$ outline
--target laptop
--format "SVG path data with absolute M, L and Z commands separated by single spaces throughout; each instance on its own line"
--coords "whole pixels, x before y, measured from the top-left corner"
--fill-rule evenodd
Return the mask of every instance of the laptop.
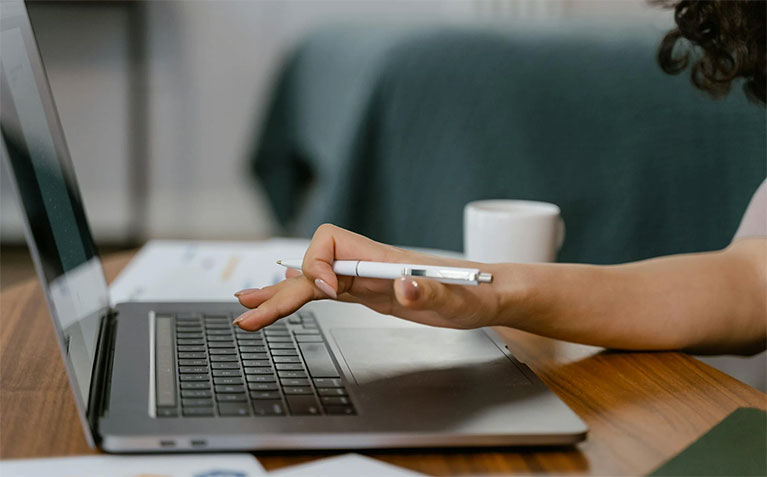
M 428 327 L 381 315 L 361 306 L 328 301 L 315 302 L 258 332 L 245 332 L 230 323 L 244 309 L 237 303 L 112 303 L 90 230 L 56 110 L 23 1 L 2 1 L 1 113 L 2 151 L 26 218 L 27 239 L 48 303 L 61 353 L 89 444 L 115 453 L 233 450 L 506 446 L 573 444 L 585 438 L 587 426 L 523 364 L 512 355 L 498 336 L 488 329 L 463 331 Z

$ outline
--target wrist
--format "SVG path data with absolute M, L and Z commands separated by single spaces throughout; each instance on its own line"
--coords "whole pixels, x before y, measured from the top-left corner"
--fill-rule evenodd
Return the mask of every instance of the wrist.
M 535 289 L 531 271 L 531 265 L 512 263 L 490 264 L 486 267 L 493 276 L 493 282 L 490 284 L 495 305 L 495 309 L 489 325 L 498 326 L 518 327 L 529 314 L 531 298 L 535 295 Z

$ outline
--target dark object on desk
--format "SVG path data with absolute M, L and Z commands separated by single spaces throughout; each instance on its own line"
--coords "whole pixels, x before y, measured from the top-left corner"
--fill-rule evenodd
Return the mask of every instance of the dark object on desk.
M 469 201 L 488 198 L 511 198 L 549 201 L 560 205 L 567 227 L 567 238 L 559 257 L 562 262 L 617 263 L 674 253 L 718 249 L 729 243 L 753 192 L 766 175 L 765 113 L 738 93 L 715 102 L 689 84 L 688 78 L 665 75 L 654 59 L 663 31 L 649 23 L 610 31 L 591 24 L 566 23 L 551 29 L 511 24 L 504 31 L 461 28 L 340 28 L 319 31 L 307 37 L 284 66 L 253 162 L 254 171 L 266 190 L 279 221 L 290 231 L 308 237 L 321 222 L 332 222 L 388 243 L 462 250 L 462 207 Z
M 655 476 L 767 476 L 767 412 L 752 408 L 738 408 L 715 427 L 683 451 L 650 475 Z

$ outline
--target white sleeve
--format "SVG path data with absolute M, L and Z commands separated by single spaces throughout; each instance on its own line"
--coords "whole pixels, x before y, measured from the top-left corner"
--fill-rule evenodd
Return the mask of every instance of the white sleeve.
M 734 239 L 749 237 L 767 237 L 767 179 L 761 183 L 752 198 L 735 235 Z

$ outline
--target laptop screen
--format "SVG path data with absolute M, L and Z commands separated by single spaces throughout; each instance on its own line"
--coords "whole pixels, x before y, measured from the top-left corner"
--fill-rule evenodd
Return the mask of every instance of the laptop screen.
M 47 81 L 23 3 L 2 1 L 0 73 L 0 126 L 8 168 L 15 180 L 26 221 L 28 242 L 47 296 L 51 314 L 56 325 L 76 399 L 82 411 L 87 410 L 90 386 L 101 318 L 109 307 L 108 291 L 101 266 L 88 226 L 64 139 Z

